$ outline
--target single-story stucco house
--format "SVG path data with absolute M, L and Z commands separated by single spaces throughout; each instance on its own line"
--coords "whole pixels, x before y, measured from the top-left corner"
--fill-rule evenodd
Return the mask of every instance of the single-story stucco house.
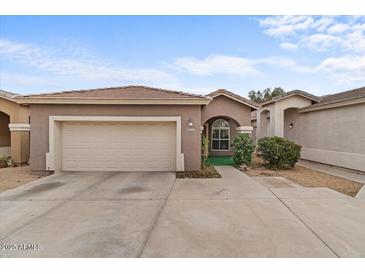
M 16 102 L 16 98 L 17 94 L 0 90 L 0 156 L 4 156 L 6 157 L 11 156 L 12 160 L 15 164 L 20 164 L 27 163 L 29 160 L 29 107 L 21 105 Z
M 284 137 L 297 143 L 302 145 L 301 158 L 313 161 L 360 171 L 365 171 L 365 87 L 360 88 L 326 96 L 318 97 L 303 91 L 296 90 L 289 92 L 283 96 L 262 103 L 260 108 L 252 117 L 253 124 L 256 131 L 256 137 L 261 138 L 265 136 L 277 136 Z
M 30 107 L 31 142 L 30 151 L 31 155 L 30 164 L 33 172 L 56 171 L 163 171 L 201 170 L 201 131 L 210 132 L 212 154 L 226 154 L 231 152 L 230 144 L 236 132 L 252 132 L 251 111 L 258 109 L 257 105 L 244 98 L 224 90 L 220 90 L 207 96 L 199 95 L 141 86 L 126 86 L 128 87 L 110 88 L 53 93 L 18 97 L 18 103 Z
M 30 164 L 33 172 L 74 171 L 192 171 L 201 169 L 201 135 L 206 134 L 210 140 L 210 155 L 232 155 L 232 140 L 236 134 L 242 132 L 251 134 L 255 139 L 275 135 L 289 138 L 302 146 L 302 158 L 361 171 L 365 171 L 365 88 L 345 92 L 322 97 L 318 97 L 306 92 L 296 90 L 259 105 L 245 98 L 227 90 L 221 89 L 205 96 L 163 89 L 140 86 L 122 87 L 71 91 L 14 97 L 18 104 L 30 110 Z

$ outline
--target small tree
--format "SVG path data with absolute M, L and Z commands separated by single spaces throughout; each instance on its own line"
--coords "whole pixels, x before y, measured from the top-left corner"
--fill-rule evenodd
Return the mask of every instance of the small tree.
M 275 87 L 272 91 L 271 88 L 267 88 L 262 91 L 262 93 L 259 89 L 258 91 L 252 90 L 248 93 L 248 96 L 252 102 L 261 103 L 272 99 L 279 96 L 285 95 L 287 93 L 280 87 Z
M 209 154 L 209 140 L 208 136 L 204 134 L 202 137 L 202 161 L 203 159 L 202 163 L 203 167 L 206 167 L 207 163 L 207 161 Z
M 239 133 L 241 134 L 237 134 L 233 142 L 233 157 L 234 165 L 238 167 L 239 166 L 243 164 L 247 165 L 248 166 L 251 164 L 252 160 L 252 156 L 254 149 L 254 142 L 250 135 L 246 133 Z

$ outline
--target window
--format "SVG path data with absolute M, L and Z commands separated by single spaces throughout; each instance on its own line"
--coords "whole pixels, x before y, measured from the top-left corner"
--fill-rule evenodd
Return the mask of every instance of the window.
M 213 122 L 212 127 L 212 140 L 211 149 L 214 151 L 227 151 L 229 150 L 230 134 L 230 128 L 229 124 L 226 120 L 222 119 L 218 119 Z

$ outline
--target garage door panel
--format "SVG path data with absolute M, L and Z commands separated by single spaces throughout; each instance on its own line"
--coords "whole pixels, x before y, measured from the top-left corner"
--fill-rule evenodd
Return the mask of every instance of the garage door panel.
M 79 123 L 71 123 L 70 122 L 62 124 L 62 162 L 63 170 L 68 171 L 170 171 L 175 170 L 176 146 L 176 127 L 175 123 L 153 123 L 137 124 L 115 123 L 94 123 L 89 122 Z

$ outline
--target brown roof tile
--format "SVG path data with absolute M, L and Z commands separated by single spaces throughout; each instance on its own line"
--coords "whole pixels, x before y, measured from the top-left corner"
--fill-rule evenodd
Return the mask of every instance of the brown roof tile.
M 262 102 L 261 105 L 266 105 L 271 103 L 285 98 L 290 96 L 297 95 L 303 96 L 308 98 L 314 101 L 319 102 L 321 98 L 314 95 L 304 91 L 300 90 L 293 90 L 288 92 L 283 95 L 275 97 L 273 99 L 266 101 Z
M 321 97 L 321 102 L 316 104 L 316 105 L 332 103 L 337 102 L 345 101 L 365 97 L 365 87 L 361 87 L 361 88 L 350 90 L 334 94 L 331 94 L 324 96 Z
M 124 86 L 122 87 L 116 87 L 104 88 L 81 90 L 75 90 L 59 92 L 38 94 L 33 95 L 23 96 L 29 98 L 45 97 L 58 98 L 89 98 L 120 99 L 176 99 L 203 98 L 207 98 L 202 95 L 197 95 L 183 92 L 144 86 Z
M 18 96 L 18 94 L 2 90 L 0 90 L 0 97 L 6 98 L 8 99 L 12 99 L 17 96 Z
M 211 93 L 206 96 L 214 97 L 218 96 L 222 94 L 223 94 L 227 95 L 236 99 L 244 104 L 251 106 L 254 109 L 258 109 L 259 107 L 259 105 L 252 101 L 234 93 L 224 89 L 218 89 L 218 90 Z

